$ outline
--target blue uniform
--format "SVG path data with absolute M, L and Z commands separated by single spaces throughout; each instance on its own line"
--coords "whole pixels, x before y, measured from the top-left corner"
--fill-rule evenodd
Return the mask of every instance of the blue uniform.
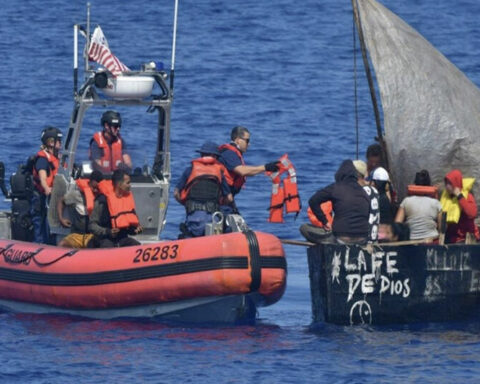
M 186 215 L 185 226 L 189 233 L 195 237 L 203 236 L 205 233 L 205 228 L 206 224 L 212 222 L 212 214 L 204 210 L 196 210 Z M 176 190 L 181 191 L 185 188 L 187 181 L 190 176 L 192 172 L 192 166 L 188 166 L 184 171 L 181 176 L 176 185 Z M 221 190 L 222 196 L 225 197 L 231 193 L 230 188 L 226 180 L 224 175 L 222 175 Z
M 35 188 L 30 201 L 30 213 L 33 226 L 34 242 L 46 244 L 53 244 L 50 238 L 50 231 L 47 218 L 47 195 L 40 193 Z M 43 157 L 38 157 L 33 167 L 38 171 L 43 170 L 50 173 L 50 165 L 47 159 Z

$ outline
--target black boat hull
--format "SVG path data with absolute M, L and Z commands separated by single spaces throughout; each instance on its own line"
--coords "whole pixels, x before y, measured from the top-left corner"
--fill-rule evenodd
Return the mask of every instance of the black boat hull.
M 308 248 L 308 257 L 312 302 L 313 322 L 326 322 L 344 325 L 369 324 L 392 324 L 422 322 L 434 322 L 467 319 L 478 315 L 480 306 L 479 294 L 480 288 L 480 245 L 459 245 L 441 246 L 435 245 L 377 246 L 370 252 L 360 247 L 331 244 L 324 244 Z

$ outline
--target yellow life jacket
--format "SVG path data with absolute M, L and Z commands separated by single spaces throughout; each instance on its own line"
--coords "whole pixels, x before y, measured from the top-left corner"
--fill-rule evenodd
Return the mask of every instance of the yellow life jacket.
M 442 206 L 442 211 L 447 213 L 446 223 L 458 223 L 460 219 L 461 212 L 461 208 L 459 204 L 458 200 L 456 196 L 452 196 L 445 190 L 441 194 L 440 202 Z M 470 192 L 473 187 L 475 180 L 474 178 L 462 178 L 462 190 L 461 192 L 464 198 L 467 198 Z

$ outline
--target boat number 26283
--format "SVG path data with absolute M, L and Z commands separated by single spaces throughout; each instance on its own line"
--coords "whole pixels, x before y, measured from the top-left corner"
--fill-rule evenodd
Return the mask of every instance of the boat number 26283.
M 137 249 L 135 252 L 135 256 L 133 260 L 134 263 L 147 262 L 154 262 L 160 260 L 175 259 L 178 254 L 179 244 L 174 244 L 172 245 L 167 245 L 159 247 L 149 248 L 151 247 Z

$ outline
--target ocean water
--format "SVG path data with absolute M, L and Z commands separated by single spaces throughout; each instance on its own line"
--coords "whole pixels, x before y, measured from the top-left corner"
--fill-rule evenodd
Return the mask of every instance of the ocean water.
M 414 382 L 423 383 L 478 382 L 480 375 L 480 325 L 476 322 L 387 327 L 341 327 L 322 324 L 312 329 L 306 250 L 301 247 L 285 246 L 289 268 L 287 292 L 279 303 L 259 310 L 259 320 L 256 326 L 220 327 L 190 327 L 146 321 L 95 321 L 68 317 L 0 314 L 0 383 L 98 383 L 109 382 L 128 383 L 211 382 L 226 383 L 328 382 L 337 383 L 359 383 Z M 353 75 L 352 7 L 349 0 L 260 1 L 180 0 L 171 147 L 174 183 L 204 140 L 226 142 L 232 127 L 239 124 L 249 127 L 253 136 L 246 157 L 248 164 L 263 164 L 288 153 L 298 171 L 300 192 L 304 206 L 315 190 L 331 182 L 336 169 L 343 159 L 356 157 Z M 86 2 L 51 0 L 4 0 L 0 8 L 0 160 L 5 162 L 8 175 L 38 147 L 41 128 L 51 124 L 66 130 L 72 109 L 73 24 L 85 22 Z M 174 0 L 117 2 L 105 0 L 92 2 L 92 26 L 100 23 L 114 53 L 132 69 L 152 60 L 170 64 Z M 475 83 L 480 86 L 480 3 L 476 0 L 410 0 L 382 2 L 417 29 Z M 298 228 L 306 219 L 305 208 L 296 221 L 288 216 L 284 225 L 267 224 L 270 181 L 262 175 L 251 178 L 236 201 L 251 228 L 273 233 L 284 239 L 300 239 Z M 136 165 L 152 161 L 155 147 L 148 113 L 126 108 L 121 110 L 124 121 L 122 132 Z M 361 158 L 376 134 L 367 85 L 359 62 L 359 145 Z M 90 110 L 86 117 L 79 157 L 85 159 L 89 136 L 99 128 L 100 110 Z M 164 238 L 175 238 L 184 209 L 171 199 Z

